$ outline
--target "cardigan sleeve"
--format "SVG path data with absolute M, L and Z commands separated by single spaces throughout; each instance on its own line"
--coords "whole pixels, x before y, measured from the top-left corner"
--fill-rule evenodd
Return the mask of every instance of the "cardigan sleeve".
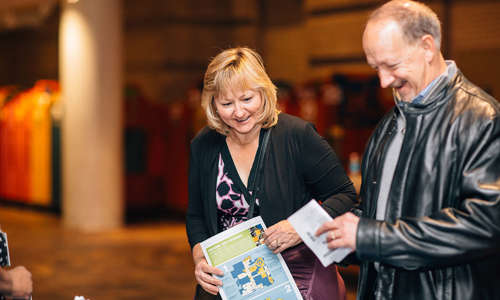
M 201 183 L 202 181 L 200 177 L 201 170 L 200 157 L 200 151 L 196 151 L 196 142 L 192 142 L 190 150 L 188 184 L 188 205 L 186 217 L 186 229 L 189 243 L 192 248 L 198 243 L 204 240 L 210 236 L 206 224 L 204 213 L 204 207 L 201 190 Z
M 306 184 L 312 193 L 313 198 L 322 202 L 322 207 L 333 217 L 339 216 L 353 208 L 356 202 L 356 193 L 353 184 L 346 174 L 343 167 L 335 153 L 326 140 L 319 135 L 312 124 L 307 123 L 300 138 L 301 142 L 301 168 Z

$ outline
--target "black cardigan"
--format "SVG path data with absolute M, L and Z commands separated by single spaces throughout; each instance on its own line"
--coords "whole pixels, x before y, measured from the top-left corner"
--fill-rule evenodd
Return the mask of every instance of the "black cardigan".
M 323 202 L 322 206 L 331 216 L 335 217 L 348 211 L 354 206 L 356 199 L 356 193 L 351 181 L 347 176 L 339 160 L 329 145 L 316 131 L 313 125 L 298 118 L 281 112 L 277 125 L 273 127 L 264 160 L 260 191 L 258 195 L 260 207 L 260 214 L 266 225 L 270 226 L 288 217 L 294 212 L 304 205 L 312 198 Z M 186 222 L 188 238 L 191 247 L 217 233 L 217 224 L 216 187 L 218 156 L 225 142 L 226 137 L 209 128 L 204 128 L 191 142 L 189 173 L 189 201 Z

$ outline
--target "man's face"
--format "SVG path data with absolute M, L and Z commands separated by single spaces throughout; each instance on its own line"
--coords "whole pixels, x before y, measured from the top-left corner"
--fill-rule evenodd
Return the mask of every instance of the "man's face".
M 400 99 L 404 101 L 410 101 L 432 81 L 430 77 L 429 66 L 425 59 L 425 51 L 422 45 L 419 41 L 413 44 L 409 44 L 403 37 L 400 27 L 396 22 L 388 20 L 383 20 L 379 21 L 373 21 L 368 24 L 363 35 L 363 46 L 368 64 L 378 72 L 381 88 L 391 87 L 399 94 Z

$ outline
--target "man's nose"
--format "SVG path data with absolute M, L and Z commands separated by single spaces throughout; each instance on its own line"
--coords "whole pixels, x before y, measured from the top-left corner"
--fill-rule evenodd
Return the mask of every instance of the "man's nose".
M 382 69 L 378 71 L 379 81 L 380 79 L 380 85 L 382 88 L 386 88 L 390 86 L 394 81 L 395 79 L 391 72 Z

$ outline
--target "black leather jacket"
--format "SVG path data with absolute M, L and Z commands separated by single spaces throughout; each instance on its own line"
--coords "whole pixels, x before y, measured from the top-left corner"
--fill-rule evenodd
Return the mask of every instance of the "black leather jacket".
M 398 109 L 393 109 L 381 122 L 372 136 L 366 149 L 362 165 L 363 182 L 361 193 L 363 215 L 358 226 L 356 256 L 362 261 L 357 299 L 500 299 L 500 105 L 496 100 L 468 81 L 458 70 L 451 81 L 422 105 L 405 103 Z M 407 123 L 401 151 L 388 197 L 385 221 L 375 221 L 380 178 L 388 144 L 393 137 L 398 113 L 403 113 Z M 374 266 L 373 261 L 380 262 L 378 273 Z

